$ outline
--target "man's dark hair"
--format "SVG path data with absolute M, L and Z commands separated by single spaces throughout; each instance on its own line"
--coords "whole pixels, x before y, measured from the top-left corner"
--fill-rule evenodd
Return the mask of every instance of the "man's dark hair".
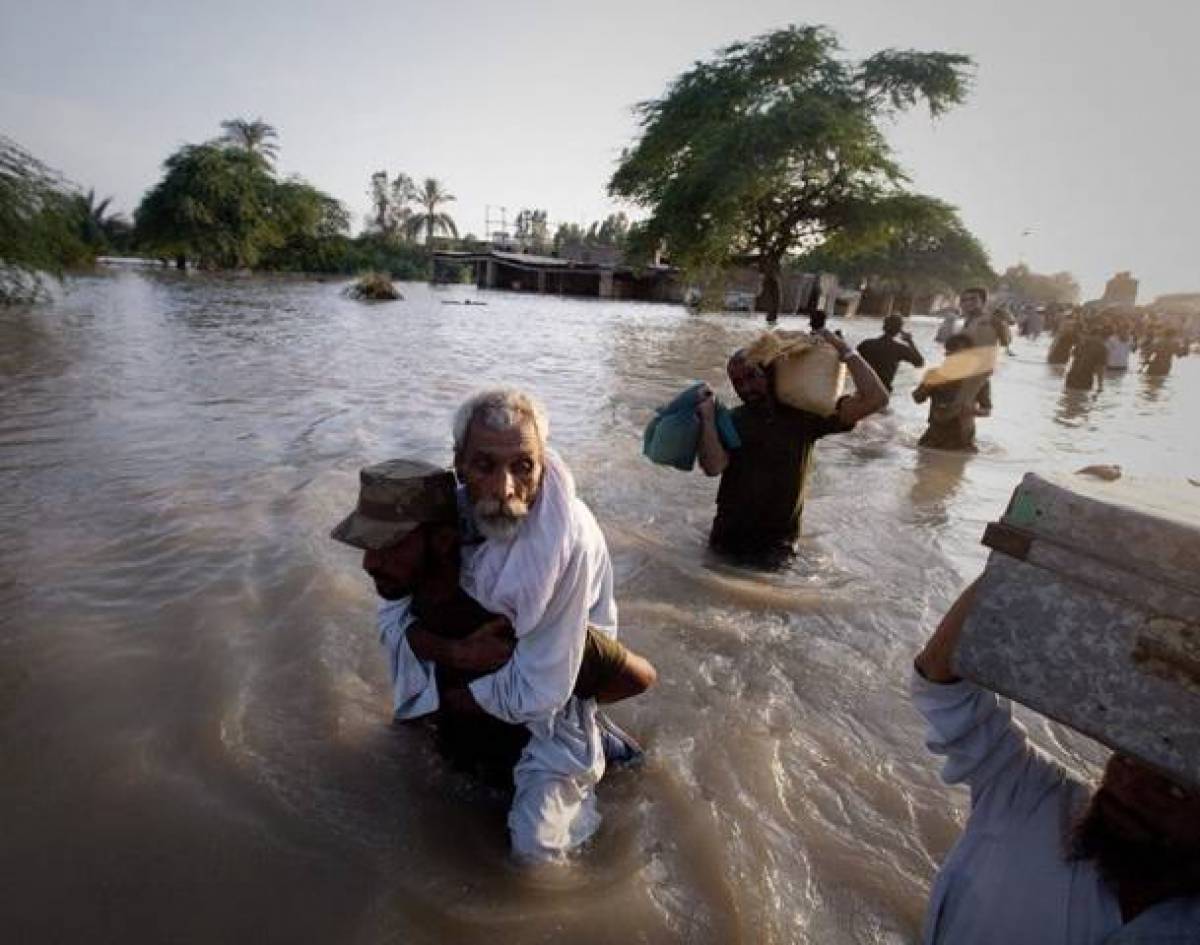
M 986 303 L 989 295 L 988 291 L 985 287 L 979 286 L 972 286 L 962 291 L 961 295 L 975 294 L 981 298 L 982 302 Z
M 883 333 L 889 337 L 893 337 L 903 329 L 903 318 L 898 315 L 890 315 L 884 318 L 882 325 Z

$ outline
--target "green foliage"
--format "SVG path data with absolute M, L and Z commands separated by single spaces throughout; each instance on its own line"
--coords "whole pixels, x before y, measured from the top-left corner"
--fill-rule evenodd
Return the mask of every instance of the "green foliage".
M 796 262 L 804 270 L 836 273 L 843 283 L 860 284 L 908 295 L 953 291 L 975 284 L 992 284 L 995 279 L 986 252 L 976 237 L 967 230 L 954 208 L 934 198 L 904 193 L 884 199 L 872 207 L 872 221 L 861 219 L 857 228 L 840 232 Z
M 411 238 L 422 235 L 426 249 L 431 249 L 435 238 L 440 235 L 457 238 L 457 227 L 451 216 L 438 208 L 456 199 L 440 182 L 433 178 L 426 178 L 420 188 L 416 190 L 414 198 L 420 209 L 409 218 L 405 228 L 407 235 Z
M 407 238 L 407 226 L 413 214 L 411 205 L 417 198 L 417 189 L 408 174 L 400 173 L 390 180 L 387 172 L 381 170 L 372 175 L 368 193 L 371 199 L 372 213 L 367 226 L 368 230 L 392 238 Z
M 216 143 L 184 146 L 165 160 L 166 176 L 146 194 L 135 213 L 137 233 L 142 246 L 166 256 L 185 256 L 196 260 L 202 268 L 232 268 L 255 267 L 264 251 L 280 246 L 284 240 L 272 217 L 272 198 L 277 183 L 263 162 L 249 151 Z
M 550 241 L 548 233 L 548 216 L 545 210 L 537 210 L 523 209 L 518 214 L 515 221 L 514 238 L 535 252 L 543 254 L 550 249 Z
M 8 138 L 0 136 L 0 305 L 34 301 L 45 295 L 44 274 L 60 277 L 65 267 L 86 261 L 91 255 L 79 236 L 78 194 L 56 173 Z
M 1007 288 L 1016 298 L 1039 304 L 1077 304 L 1080 298 L 1080 288 L 1076 279 L 1071 273 L 1063 271 L 1049 276 L 1032 272 L 1026 264 L 1021 263 L 1007 269 L 1000 278 L 1001 285 Z
M 277 136 L 273 128 L 260 120 L 251 123 L 235 120 L 223 123 L 226 139 L 195 145 L 186 145 L 166 159 L 164 177 L 143 199 L 136 212 L 136 237 L 141 250 L 180 260 L 190 260 L 203 268 L 256 268 L 301 271 L 347 271 L 353 268 L 353 247 L 347 237 L 350 216 L 338 201 L 298 178 L 279 181 L 264 156 L 273 156 L 275 147 L 267 139 Z
M 876 205 L 903 192 L 904 178 L 879 127 L 880 121 L 923 100 L 935 116 L 966 97 L 971 60 L 963 55 L 887 50 L 858 63 L 842 58 L 836 36 L 823 27 L 787 27 L 724 49 L 711 61 L 699 62 L 672 82 L 663 97 L 637 105 L 641 138 L 626 151 L 609 185 L 609 193 L 649 209 L 649 219 L 633 227 L 629 237 L 631 254 L 645 258 L 664 248 L 673 262 L 695 270 L 737 262 L 752 262 L 763 272 L 767 311 L 778 311 L 778 278 L 783 258 L 793 251 L 810 249 L 839 233 L 878 225 Z
M 261 118 L 249 120 L 239 118 L 222 121 L 223 141 L 233 147 L 239 148 L 256 157 L 270 167 L 278 153 L 278 134 L 276 129 Z
M 608 215 L 603 221 L 595 221 L 586 229 L 577 224 L 560 224 L 552 241 L 554 250 L 558 252 L 565 246 L 577 245 L 585 247 L 603 246 L 621 249 L 626 244 L 630 228 L 628 217 L 622 211 Z

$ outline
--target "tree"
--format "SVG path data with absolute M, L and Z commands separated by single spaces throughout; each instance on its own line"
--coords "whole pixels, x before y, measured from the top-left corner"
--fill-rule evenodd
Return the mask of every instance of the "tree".
M 635 106 L 642 134 L 625 153 L 609 184 L 609 193 L 649 209 L 650 217 L 631 232 L 631 249 L 644 258 L 663 248 L 675 262 L 698 269 L 737 262 L 753 264 L 764 277 L 760 304 L 772 319 L 779 311 L 781 266 L 788 253 L 812 248 L 842 231 L 865 231 L 887 223 L 888 198 L 903 192 L 904 177 L 879 126 L 884 120 L 923 101 L 935 117 L 965 99 L 972 60 L 959 54 L 885 50 L 857 63 L 843 59 L 835 35 L 823 27 L 795 26 L 723 48 L 711 61 L 698 63 L 671 82 L 664 96 Z
M 347 252 L 347 236 L 350 225 L 350 214 L 339 201 L 297 177 L 274 185 L 269 208 L 274 229 L 281 239 L 264 249 L 258 263 L 264 268 L 300 271 L 324 271 L 337 270 Z
M 278 225 L 278 213 L 273 211 L 276 183 L 266 164 L 257 155 L 245 149 L 210 143 L 184 146 L 165 160 L 165 177 L 146 194 L 135 213 L 137 237 L 146 248 L 174 258 L 180 267 L 190 257 L 206 268 L 231 268 L 254 267 L 264 251 L 283 244 L 285 238 Z
M 412 237 L 423 233 L 425 246 L 431 249 L 435 238 L 438 234 L 457 238 L 457 228 L 453 219 L 446 213 L 439 210 L 441 206 L 456 199 L 453 195 L 448 193 L 440 182 L 433 178 L 426 178 L 421 187 L 415 191 L 415 200 L 422 210 L 413 214 L 406 224 L 406 231 Z
M 78 237 L 77 194 L 63 178 L 10 139 L 0 135 L 0 305 L 35 301 L 46 293 L 42 274 L 60 276 L 66 266 L 87 260 L 89 253 Z
M 524 209 L 516 216 L 514 236 L 517 240 L 537 253 L 546 253 L 551 245 L 548 232 L 548 218 L 546 210 L 534 210 Z
M 904 194 L 891 198 L 892 205 L 881 215 L 891 221 L 871 229 L 857 239 L 851 231 L 842 231 L 799 260 L 797 264 L 806 270 L 836 273 L 843 282 L 865 284 L 872 288 L 908 296 L 958 290 L 979 283 L 991 284 L 995 279 L 986 252 L 976 237 L 965 227 L 954 208 L 943 202 L 923 195 Z
M 629 228 L 629 222 L 627 216 L 622 211 L 608 216 L 602 221 L 593 223 L 588 232 L 587 236 L 588 242 L 594 245 L 620 248 L 624 244 Z
M 260 159 L 268 165 L 272 165 L 278 153 L 278 131 L 260 117 L 251 121 L 239 118 L 221 121 L 223 136 L 221 140 L 234 147 L 240 148 Z
M 372 213 L 367 228 L 388 238 L 407 234 L 407 225 L 412 216 L 411 204 L 418 198 L 413 180 L 407 174 L 399 173 L 390 181 L 387 171 L 379 171 L 372 175 L 369 193 L 372 205 Z
M 79 233 L 82 242 L 96 252 L 102 252 L 111 248 L 126 237 L 130 228 L 128 221 L 120 213 L 107 213 L 112 197 L 97 201 L 94 189 L 89 189 L 86 194 L 77 194 L 75 198 L 75 211 L 78 217 Z
M 1080 297 L 1080 288 L 1076 279 L 1071 273 L 1065 271 L 1049 275 L 1034 273 L 1024 262 L 1008 268 L 1000 278 L 1000 284 L 1018 299 L 1038 304 L 1077 304 Z

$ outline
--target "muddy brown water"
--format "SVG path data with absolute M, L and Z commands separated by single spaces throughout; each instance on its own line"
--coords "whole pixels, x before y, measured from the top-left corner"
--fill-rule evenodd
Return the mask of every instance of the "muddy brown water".
M 1133 473 L 1196 477 L 1200 463 L 1193 421 L 1200 398 L 1200 359 L 1182 360 L 1162 384 L 1127 375 L 1095 397 L 1063 395 L 1061 373 L 1044 365 L 1044 344 L 1021 340 L 996 379 L 997 416 L 980 424 L 981 455 L 964 459 L 917 450 L 924 411 L 909 401 L 916 375 L 902 367 L 891 412 L 819 447 L 800 558 L 788 572 L 762 576 L 717 564 L 703 550 L 716 481 L 653 466 L 640 456 L 640 434 L 654 407 L 696 377 L 728 393 L 722 361 L 759 329 L 751 316 L 692 316 L 677 308 L 405 286 L 406 301 L 370 306 L 343 300 L 335 283 L 120 272 L 73 280 L 53 305 L 0 312 L 0 925 L 9 942 L 695 942 L 914 942 L 932 874 L 962 824 L 964 794 L 941 786 L 906 694 L 910 657 L 954 593 L 983 563 L 978 538 L 1022 474 L 1116 461 Z M 464 394 L 493 381 L 532 387 L 549 405 L 552 436 L 605 530 L 618 572 L 623 634 L 660 668 L 659 688 L 613 713 L 649 746 L 647 767 L 605 779 L 601 835 L 572 866 L 548 876 L 524 874 L 507 863 L 502 802 L 444 767 L 420 730 L 391 728 L 385 669 L 373 631 L 373 596 L 351 553 L 326 535 L 354 499 L 358 466 L 400 454 L 448 460 L 450 413 Z M 1083 774 L 1094 773 L 1104 751 L 1033 717 L 1033 739 Z M 855 341 L 878 328 L 861 319 L 840 326 Z M 930 353 L 933 322 L 916 321 L 917 344 Z M 444 304 L 471 296 L 487 307 Z

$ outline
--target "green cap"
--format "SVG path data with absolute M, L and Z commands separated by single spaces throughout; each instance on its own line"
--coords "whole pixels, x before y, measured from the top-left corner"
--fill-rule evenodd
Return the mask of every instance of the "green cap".
M 457 524 L 456 480 L 452 472 L 432 464 L 415 460 L 394 459 L 362 468 L 360 472 L 360 490 L 357 508 L 331 532 L 331 537 L 352 546 L 368 550 L 381 550 L 396 544 L 423 523 Z

